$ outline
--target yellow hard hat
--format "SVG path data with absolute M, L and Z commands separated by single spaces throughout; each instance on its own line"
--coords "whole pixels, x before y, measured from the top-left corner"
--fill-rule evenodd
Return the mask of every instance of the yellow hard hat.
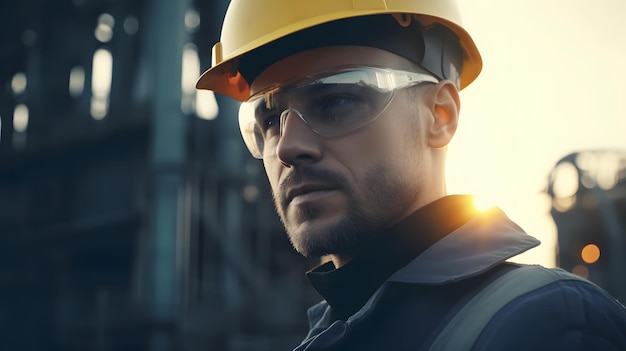
M 416 15 L 417 21 L 426 27 L 438 24 L 450 30 L 457 36 L 462 52 L 462 64 L 459 80 L 460 90 L 470 84 L 480 73 L 482 66 L 481 57 L 471 37 L 461 26 L 460 18 L 455 0 L 305 0 L 301 1 L 287 0 L 232 0 L 225 15 L 220 41 L 213 46 L 212 67 L 203 73 L 196 84 L 196 88 L 211 90 L 241 101 L 246 100 L 250 94 L 249 84 L 239 70 L 238 61 L 244 55 L 279 39 L 315 26 L 339 20 L 363 16 L 389 14 L 409 14 Z

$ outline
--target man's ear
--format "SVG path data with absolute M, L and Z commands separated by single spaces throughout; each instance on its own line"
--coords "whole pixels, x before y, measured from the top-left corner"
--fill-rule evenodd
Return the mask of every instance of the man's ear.
M 448 145 L 455 133 L 457 128 L 460 109 L 460 100 L 457 88 L 452 82 L 443 80 L 433 87 L 431 105 L 431 110 L 433 118 L 432 123 L 429 127 L 428 140 L 429 146 L 433 148 L 441 148 Z

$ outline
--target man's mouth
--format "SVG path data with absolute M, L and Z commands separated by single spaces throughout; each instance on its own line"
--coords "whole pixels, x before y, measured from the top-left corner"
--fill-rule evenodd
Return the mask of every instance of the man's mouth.
M 319 184 L 303 184 L 291 187 L 286 191 L 286 203 L 290 203 L 296 201 L 301 201 L 319 196 L 324 195 L 329 192 L 336 190 L 336 188 L 327 185 Z

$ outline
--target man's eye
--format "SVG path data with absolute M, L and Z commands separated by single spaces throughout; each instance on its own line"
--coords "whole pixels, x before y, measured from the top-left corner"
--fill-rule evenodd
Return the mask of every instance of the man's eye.
M 363 101 L 354 95 L 340 94 L 334 94 L 332 95 L 328 95 L 318 101 L 315 115 L 318 116 L 319 120 L 327 124 L 337 124 L 352 123 L 355 116 L 359 114 L 362 109 Z
M 356 99 L 354 96 L 344 95 L 330 95 L 323 98 L 320 107 L 322 111 L 341 111 L 344 109 L 350 109 L 356 103 Z
M 262 128 L 265 134 L 271 133 L 278 132 L 278 128 L 280 124 L 280 119 L 279 115 L 275 114 L 273 114 L 268 116 L 262 120 Z
M 359 99 L 355 96 L 349 95 L 330 95 L 326 96 L 318 102 L 318 108 L 320 113 L 327 114 L 334 114 L 332 115 L 340 114 L 344 114 L 354 110 L 359 103 Z

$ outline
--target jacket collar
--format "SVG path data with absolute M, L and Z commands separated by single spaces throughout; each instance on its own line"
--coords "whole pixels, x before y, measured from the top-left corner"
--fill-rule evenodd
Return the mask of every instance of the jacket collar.
M 423 284 L 440 284 L 460 280 L 477 275 L 510 258 L 539 245 L 540 241 L 533 237 L 528 235 L 516 224 L 509 219 L 502 210 L 495 206 L 488 210 L 479 212 L 464 225 L 449 234 L 431 246 L 405 266 L 393 274 L 387 281 Z

